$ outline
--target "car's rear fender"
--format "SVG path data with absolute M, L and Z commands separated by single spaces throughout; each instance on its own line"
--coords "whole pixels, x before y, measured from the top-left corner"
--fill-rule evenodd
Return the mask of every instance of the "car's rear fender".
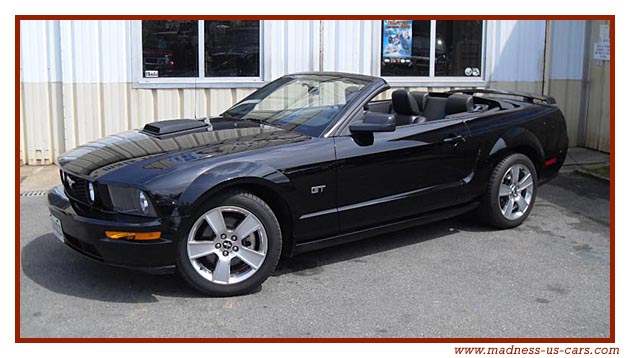
M 528 129 L 521 127 L 516 127 L 508 130 L 497 139 L 489 151 L 486 163 L 490 171 L 491 171 L 495 164 L 503 158 L 507 153 L 516 152 L 527 155 L 534 164 L 538 175 L 540 176 L 544 163 L 545 153 L 542 145 L 539 139 Z
M 474 193 L 475 198 L 481 195 L 487 190 L 488 181 L 495 166 L 507 155 L 511 153 L 521 153 L 529 157 L 535 166 L 539 178 L 544 156 L 543 148 L 541 144 L 534 134 L 525 128 L 521 127 L 515 127 L 507 130 L 499 136 L 492 142 L 482 145 L 480 149 L 480 159 L 476 168 L 474 178 L 468 186 L 469 193 Z

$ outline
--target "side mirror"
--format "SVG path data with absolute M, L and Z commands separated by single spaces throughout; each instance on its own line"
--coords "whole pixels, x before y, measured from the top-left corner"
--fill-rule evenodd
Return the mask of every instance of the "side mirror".
M 352 134 L 364 134 L 378 132 L 389 132 L 394 131 L 396 126 L 395 119 L 394 115 L 390 114 L 373 112 L 367 112 L 364 117 L 362 122 L 354 124 L 349 126 L 349 129 Z

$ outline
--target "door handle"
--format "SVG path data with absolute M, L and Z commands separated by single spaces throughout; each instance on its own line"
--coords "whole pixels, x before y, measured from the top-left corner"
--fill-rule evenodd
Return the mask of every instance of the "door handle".
M 465 142 L 465 137 L 461 135 L 452 135 L 448 137 L 443 139 L 443 142 L 446 143 L 455 144 L 455 145 L 460 142 Z

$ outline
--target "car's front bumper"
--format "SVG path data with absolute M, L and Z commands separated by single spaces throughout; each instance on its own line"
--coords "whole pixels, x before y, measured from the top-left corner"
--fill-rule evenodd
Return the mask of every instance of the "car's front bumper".
M 85 217 L 78 215 L 64 192 L 63 186 L 58 186 L 48 191 L 48 198 L 50 214 L 60 220 L 65 243 L 78 252 L 95 260 L 112 265 L 156 272 L 172 271 L 175 266 L 176 234 L 177 221 L 155 218 L 137 219 L 125 221 L 121 220 L 105 220 Z M 158 240 L 142 241 L 131 241 L 120 239 L 111 239 L 106 237 L 105 231 L 142 232 L 161 232 L 161 236 Z

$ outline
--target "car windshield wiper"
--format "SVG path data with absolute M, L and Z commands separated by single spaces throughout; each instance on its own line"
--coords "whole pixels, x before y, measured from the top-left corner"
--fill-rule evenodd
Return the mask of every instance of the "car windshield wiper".
M 227 113 L 223 113 L 221 117 L 225 118 L 226 119 L 232 119 L 237 120 L 250 121 L 264 125 L 275 127 L 278 127 L 272 123 L 260 118 L 250 117 L 237 117 L 231 116 Z
M 244 117 L 246 118 L 241 118 L 241 120 L 245 120 L 254 122 L 266 125 L 273 125 L 268 122 L 262 119 L 258 118 L 248 117 Z

